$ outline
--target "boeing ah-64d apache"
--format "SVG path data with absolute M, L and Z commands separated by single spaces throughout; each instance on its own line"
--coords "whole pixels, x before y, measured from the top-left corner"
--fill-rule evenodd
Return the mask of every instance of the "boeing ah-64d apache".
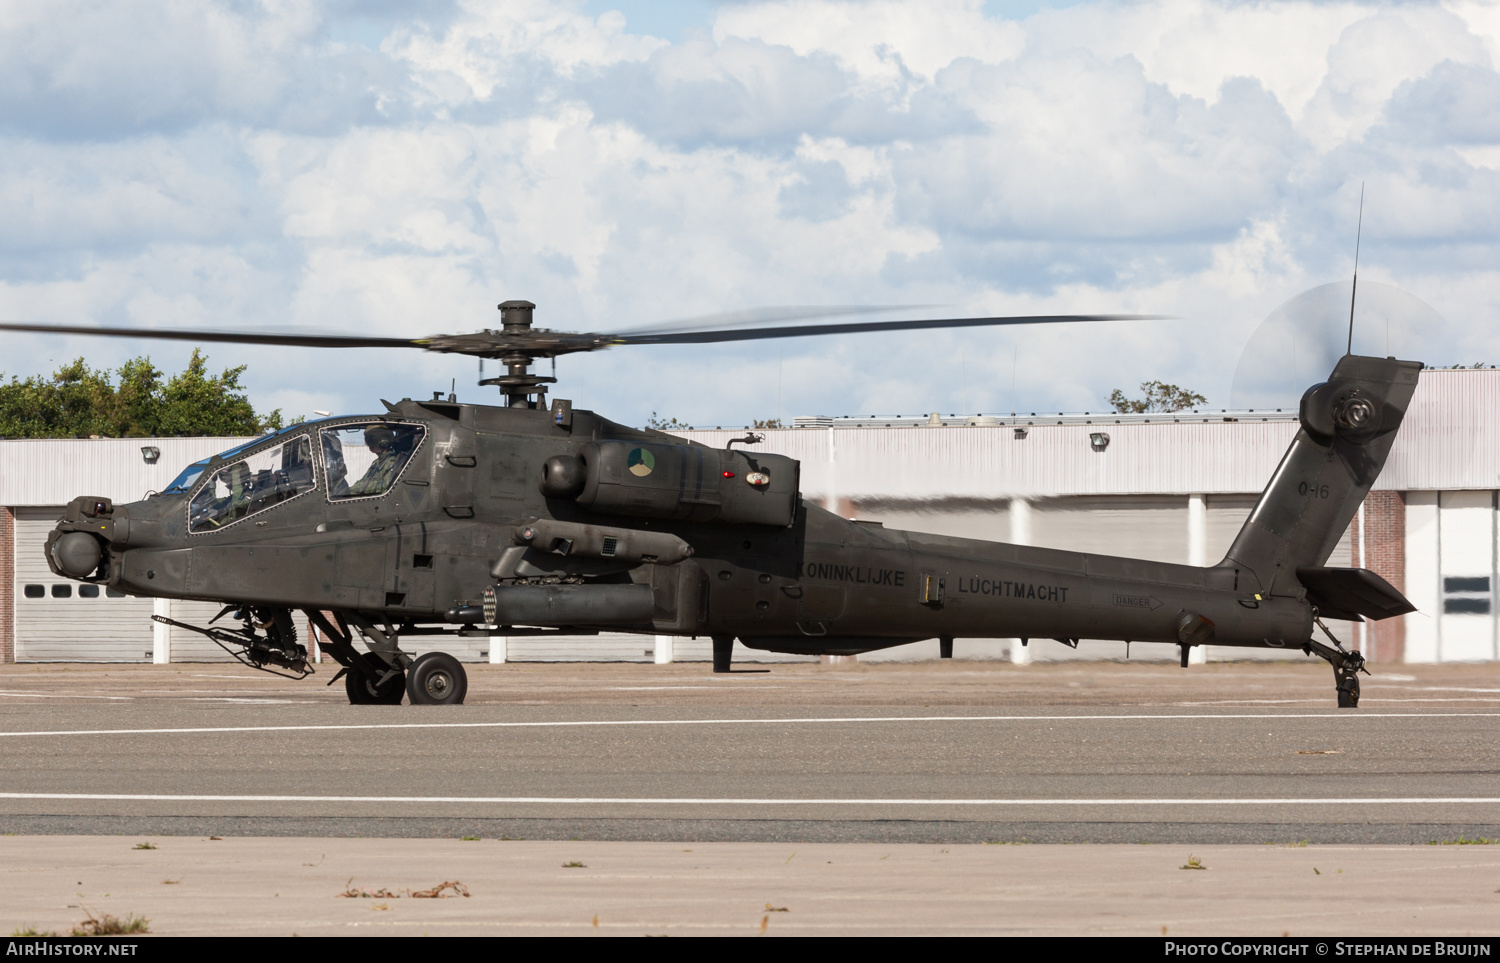
M 505 406 L 462 405 L 452 397 L 385 404 L 385 412 L 298 424 L 194 464 L 163 491 L 126 505 L 90 495 L 73 499 L 45 545 L 55 573 L 142 596 L 219 601 L 240 627 L 196 627 L 248 664 L 301 678 L 312 671 L 292 613 L 300 609 L 318 628 L 354 703 L 462 703 L 467 677 L 459 660 L 438 651 L 414 658 L 400 649 L 404 636 L 461 632 L 617 631 L 712 637 L 714 671 L 728 671 L 735 639 L 750 649 L 813 654 L 855 654 L 937 637 L 948 652 L 956 637 L 1051 638 L 1075 646 L 1080 638 L 1175 643 L 1186 666 L 1190 647 L 1207 644 L 1303 650 L 1332 664 L 1339 706 L 1357 706 L 1362 655 L 1312 635 L 1322 619 L 1385 618 L 1414 610 L 1398 591 L 1371 571 L 1325 564 L 1387 458 L 1422 364 L 1348 354 L 1300 400 L 1300 430 L 1223 561 L 1198 567 L 892 530 L 842 518 L 801 498 L 797 460 L 753 451 L 753 434 L 717 450 L 660 432 L 630 428 L 545 396 L 552 379 L 530 373 L 534 359 L 625 344 L 698 343 L 880 330 L 1099 320 L 1099 316 L 955 319 L 604 335 L 533 330 L 530 302 L 508 301 L 500 331 L 416 339 L 2 325 L 13 330 L 325 347 L 408 347 L 501 359 L 508 373 L 481 383 L 499 386 Z

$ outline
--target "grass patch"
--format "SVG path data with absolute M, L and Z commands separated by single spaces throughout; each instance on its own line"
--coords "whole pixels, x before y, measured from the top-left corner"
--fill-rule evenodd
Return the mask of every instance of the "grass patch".
M 1454 839 L 1429 841 L 1429 845 L 1500 845 L 1500 838 L 1480 837 L 1475 838 L 1459 837 Z
M 128 914 L 122 919 L 110 914 L 102 914 L 96 918 L 90 911 L 89 918 L 74 927 L 71 934 L 76 937 L 86 937 L 143 934 L 149 933 L 149 918 Z
M 399 898 L 400 894 L 383 887 L 374 890 L 352 886 L 352 876 L 346 884 L 346 889 L 338 895 L 345 898 L 372 898 L 376 899 Z
M 352 876 L 346 885 L 346 890 L 337 895 L 346 898 L 394 899 L 400 898 L 435 899 L 458 897 L 469 897 L 470 893 L 466 886 L 458 881 L 444 881 L 429 889 L 414 891 L 407 889 L 393 890 L 383 887 L 372 889 L 352 886 Z
M 1201 859 L 1195 856 L 1190 854 L 1187 863 L 1183 864 L 1179 869 L 1186 870 L 1205 870 L 1208 868 L 1203 865 Z
M 14 938 L 32 938 L 57 937 L 59 934 L 53 931 L 40 931 L 30 926 L 13 931 L 10 936 Z
M 570 861 L 569 862 L 562 864 L 562 868 L 588 868 L 581 861 Z
M 135 850 L 154 850 L 158 848 L 155 845 L 149 842 L 141 842 L 132 847 Z

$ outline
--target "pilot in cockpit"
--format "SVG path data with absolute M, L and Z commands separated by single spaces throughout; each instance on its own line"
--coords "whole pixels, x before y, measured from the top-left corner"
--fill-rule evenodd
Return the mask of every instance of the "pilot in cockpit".
M 390 427 L 383 425 L 372 425 L 365 430 L 364 437 L 367 447 L 376 457 L 361 479 L 349 486 L 347 494 L 351 496 L 381 494 L 390 488 L 405 463 L 408 452 L 402 450 L 397 432 Z

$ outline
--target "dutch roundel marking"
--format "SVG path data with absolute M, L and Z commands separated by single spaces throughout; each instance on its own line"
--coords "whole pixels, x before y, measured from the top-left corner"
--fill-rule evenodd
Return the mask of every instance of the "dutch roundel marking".
M 636 448 L 631 451 L 627 457 L 627 467 L 632 474 L 638 477 L 643 477 L 649 475 L 655 467 L 655 456 L 645 448 Z

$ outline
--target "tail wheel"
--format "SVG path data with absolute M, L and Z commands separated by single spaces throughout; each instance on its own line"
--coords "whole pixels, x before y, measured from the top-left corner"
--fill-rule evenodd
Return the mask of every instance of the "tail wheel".
M 1360 695 L 1360 685 L 1358 677 L 1352 674 L 1338 681 L 1337 692 L 1337 703 L 1339 708 L 1358 708 Z
M 466 673 L 461 663 L 453 656 L 440 652 L 431 652 L 418 657 L 412 664 L 406 675 L 405 688 L 411 705 L 458 705 L 463 703 L 467 689 Z
M 398 670 L 377 687 L 362 672 L 350 671 L 345 674 L 346 689 L 350 703 L 357 705 L 400 705 L 405 689 L 405 674 Z M 390 671 L 391 667 L 384 659 L 373 653 L 365 653 L 362 657 L 367 665 L 378 675 Z

